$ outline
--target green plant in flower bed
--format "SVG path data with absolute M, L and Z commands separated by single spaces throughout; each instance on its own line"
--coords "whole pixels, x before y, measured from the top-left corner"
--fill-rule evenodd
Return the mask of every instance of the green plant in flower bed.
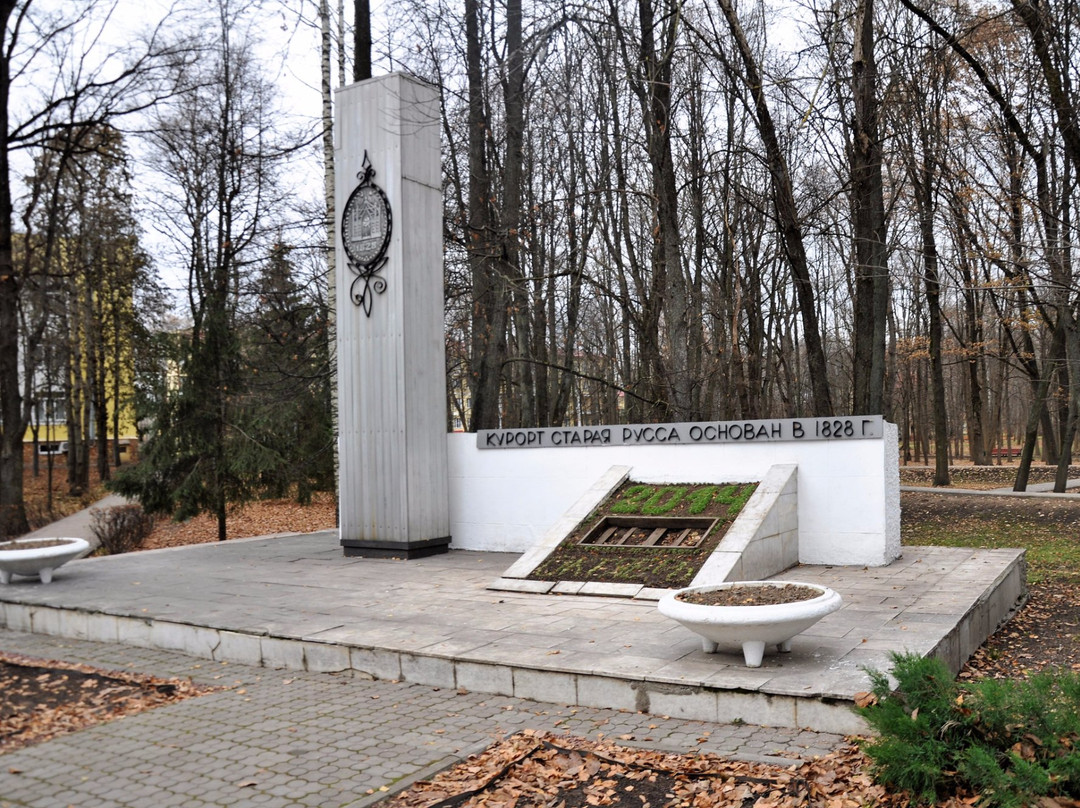
M 958 684 L 940 660 L 911 654 L 893 654 L 895 691 L 884 672 L 869 671 L 875 701 L 859 711 L 881 736 L 866 743 L 865 751 L 874 763 L 876 778 L 885 785 L 910 791 L 914 799 L 926 804 L 967 789 L 981 796 L 979 804 L 1012 808 L 1038 803 L 1040 797 L 1080 797 L 1080 675 L 1070 672 L 1046 672 L 1025 680 L 986 680 Z
M 623 491 L 623 496 L 611 505 L 610 512 L 618 514 L 634 514 L 641 513 L 641 509 L 657 489 L 653 486 L 639 484 L 630 486 Z
M 667 548 L 661 553 L 638 547 L 575 546 L 560 548 L 541 564 L 529 578 L 539 580 L 602 581 L 612 583 L 630 583 L 659 588 L 680 588 L 688 585 L 708 554 L 699 548 Z
M 638 514 L 653 516 L 669 515 L 685 502 L 689 503 L 686 511 L 692 515 L 701 515 L 714 503 L 728 505 L 726 517 L 732 519 L 736 517 L 756 488 L 756 483 L 745 484 L 709 485 L 689 487 L 681 485 L 656 485 L 634 484 L 622 489 L 620 498 L 611 504 L 610 513 L 623 515 Z
M 730 518 L 736 517 L 756 489 L 756 484 L 747 484 L 745 485 L 728 485 L 722 487 L 714 494 L 713 501 L 729 505 L 728 514 Z
M 533 580 L 589 581 L 619 583 L 634 583 L 656 588 L 680 588 L 688 585 L 719 542 L 734 519 L 756 489 L 757 483 L 656 485 L 627 482 L 587 519 L 528 576 Z M 631 516 L 704 516 L 718 518 L 718 525 L 694 547 L 649 547 L 614 545 L 580 545 L 576 542 L 602 517 L 608 515 Z
M 659 516 L 666 515 L 673 511 L 685 497 L 687 489 L 682 486 L 675 486 L 665 489 L 658 489 L 642 506 L 641 512 L 646 515 Z
M 693 493 L 690 497 L 689 513 L 692 515 L 699 515 L 704 512 L 713 501 L 716 494 L 717 486 L 706 486 Z M 737 486 L 725 486 L 724 491 L 730 489 L 735 490 Z M 728 500 L 720 500 L 726 502 Z

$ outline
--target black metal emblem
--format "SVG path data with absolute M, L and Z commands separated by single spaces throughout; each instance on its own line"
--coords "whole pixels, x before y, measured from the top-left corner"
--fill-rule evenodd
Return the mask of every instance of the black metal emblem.
M 374 293 L 381 294 L 387 289 L 387 281 L 378 275 L 387 261 L 386 251 L 389 245 L 392 231 L 392 215 L 389 201 L 382 189 L 371 181 L 375 174 L 365 150 L 362 166 L 363 170 L 356 175 L 360 182 L 348 199 L 343 210 L 341 224 L 342 241 L 350 268 L 357 274 L 350 287 L 350 295 L 354 303 L 362 307 L 366 315 L 370 317 Z

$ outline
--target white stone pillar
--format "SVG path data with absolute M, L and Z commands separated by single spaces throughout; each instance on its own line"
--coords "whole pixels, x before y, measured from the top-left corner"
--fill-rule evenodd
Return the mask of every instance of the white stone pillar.
M 339 411 L 340 539 L 346 556 L 414 558 L 446 551 L 450 538 L 447 471 L 446 408 L 443 312 L 442 210 L 439 97 L 436 88 L 403 74 L 390 74 L 341 88 L 336 94 L 337 350 Z M 385 221 L 384 202 L 389 204 L 390 233 L 383 262 L 363 263 L 376 255 Z M 363 180 L 365 153 L 370 166 L 369 187 L 355 196 L 349 231 L 347 203 Z M 350 262 L 342 238 L 350 238 L 351 252 L 363 260 Z

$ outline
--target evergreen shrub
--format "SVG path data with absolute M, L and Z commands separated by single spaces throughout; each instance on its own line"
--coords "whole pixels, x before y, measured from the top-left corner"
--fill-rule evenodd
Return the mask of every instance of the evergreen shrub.
M 967 789 L 981 796 L 980 805 L 1016 808 L 1037 803 L 1043 797 L 1080 797 L 1080 676 L 1071 672 L 1046 672 L 1025 680 L 988 680 L 958 684 L 940 660 L 911 654 L 893 654 L 895 690 L 884 673 L 870 670 L 874 702 L 858 710 L 881 736 L 866 743 L 864 749 L 873 762 L 876 779 L 888 786 L 909 791 L 916 802 L 925 804 Z

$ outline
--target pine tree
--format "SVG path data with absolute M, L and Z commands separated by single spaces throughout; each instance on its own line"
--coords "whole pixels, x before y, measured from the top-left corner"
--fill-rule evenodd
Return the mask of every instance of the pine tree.
M 265 231 L 268 206 L 273 203 L 274 167 L 284 154 L 268 127 L 273 93 L 262 77 L 241 21 L 242 13 L 223 0 L 218 5 L 220 29 L 207 35 L 200 84 L 169 107 L 161 109 L 153 137 L 153 160 L 163 183 L 173 188 L 163 201 L 162 216 L 188 260 L 188 298 L 192 321 L 179 371 L 179 389 L 162 404 L 155 417 L 155 429 L 138 466 L 117 477 L 110 489 L 139 500 L 146 510 L 184 519 L 206 511 L 216 516 L 219 540 L 226 540 L 228 504 L 248 501 L 255 495 L 260 474 L 277 461 L 274 452 L 249 439 L 243 422 L 245 389 L 239 332 L 240 289 L 248 255 Z
M 281 498 L 295 491 L 298 501 L 307 504 L 314 490 L 333 490 L 333 438 L 330 409 L 330 377 L 325 334 L 327 312 L 325 306 L 298 283 L 290 247 L 276 243 L 256 283 L 256 306 L 249 331 L 251 343 L 246 352 L 249 371 L 250 415 L 253 435 L 261 444 L 277 447 L 282 463 L 264 473 L 262 482 L 268 494 Z

